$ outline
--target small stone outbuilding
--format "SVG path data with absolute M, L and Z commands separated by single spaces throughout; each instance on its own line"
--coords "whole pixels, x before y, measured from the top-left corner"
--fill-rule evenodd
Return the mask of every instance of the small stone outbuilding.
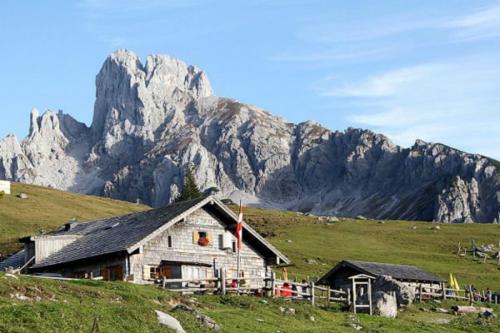
M 352 281 L 348 278 L 360 274 L 365 274 L 377 278 L 383 276 L 389 276 L 393 279 L 411 287 L 418 287 L 421 283 L 424 287 L 429 286 L 440 286 L 445 280 L 433 274 L 414 266 L 384 263 L 350 260 L 343 260 L 336 265 L 332 269 L 319 279 L 318 284 L 327 285 L 335 289 L 341 289 L 346 290 L 351 287 Z

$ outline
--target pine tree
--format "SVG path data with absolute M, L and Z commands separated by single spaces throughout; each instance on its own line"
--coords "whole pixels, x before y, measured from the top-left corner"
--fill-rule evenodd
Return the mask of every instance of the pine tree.
M 184 179 L 183 188 L 180 194 L 176 199 L 176 202 L 189 200 L 198 198 L 202 196 L 202 194 L 200 190 L 199 189 L 194 176 L 191 168 L 188 167 L 187 169 L 186 167 Z

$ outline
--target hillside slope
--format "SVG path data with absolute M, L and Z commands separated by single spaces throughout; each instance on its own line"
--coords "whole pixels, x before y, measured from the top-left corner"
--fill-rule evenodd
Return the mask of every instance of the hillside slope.
M 17 279 L 0 274 L 0 332 L 90 332 L 95 320 L 102 332 L 167 332 L 157 322 L 154 310 L 169 312 L 173 303 L 184 302 L 195 306 L 218 322 L 224 332 L 356 332 L 352 325 L 359 323 L 368 332 L 392 333 L 401 332 L 499 332 L 499 320 L 490 322 L 478 321 L 475 316 L 458 317 L 431 312 L 432 307 L 450 307 L 452 302 L 425 304 L 418 304 L 401 313 L 397 320 L 341 312 L 335 304 L 331 309 L 313 308 L 308 304 L 271 300 L 264 302 L 260 298 L 227 296 L 178 296 L 151 286 L 140 286 L 122 282 L 82 281 L 55 281 L 23 276 Z M 253 208 L 245 208 L 245 219 L 294 262 L 289 269 L 289 277 L 298 279 L 319 277 L 338 261 L 346 258 L 418 265 L 444 277 L 450 272 L 455 273 L 460 284 L 473 284 L 480 289 L 488 287 L 500 291 L 499 268 L 492 260 L 485 264 L 477 260 L 457 256 L 455 246 L 459 240 L 466 246 L 473 239 L 477 244 L 498 242 L 500 236 L 499 225 L 441 225 L 439 230 L 426 222 L 342 220 L 338 222 L 329 222 L 324 218 L 300 215 L 292 212 Z M 26 185 L 14 184 L 13 193 L 26 192 L 30 198 L 22 200 L 13 196 L 0 198 L 1 243 L 3 249 L 15 249 L 15 239 L 40 229 L 46 230 L 57 227 L 76 215 L 80 221 L 146 209 L 147 207 L 107 199 L 86 196 Z M 187 313 L 175 310 L 172 315 L 179 319 L 188 332 L 210 332 Z M 279 307 L 293 307 L 297 312 L 292 316 L 283 314 Z M 447 325 L 441 321 L 452 321 Z
M 451 271 L 456 276 L 461 285 L 472 284 L 479 288 L 500 290 L 500 267 L 493 258 L 483 264 L 481 258 L 464 257 L 457 255 L 457 246 L 460 241 L 462 249 L 467 246 L 471 250 L 473 240 L 477 246 L 484 244 L 492 244 L 500 251 L 500 225 L 457 224 L 439 225 L 413 221 L 385 221 L 342 219 L 338 222 L 328 222 L 326 218 L 300 215 L 293 212 L 253 208 L 245 208 L 245 218 L 254 228 L 260 232 L 291 260 L 293 264 L 288 269 L 290 277 L 303 278 L 307 277 L 314 278 L 321 276 L 340 260 L 347 259 L 415 265 L 430 271 L 446 279 Z M 238 207 L 232 207 L 236 211 Z
M 20 245 L 16 240 L 21 237 L 56 228 L 74 218 L 78 221 L 85 221 L 129 213 L 148 209 L 149 207 L 106 198 L 73 193 L 36 186 L 17 183 L 12 183 L 12 195 L 5 195 L 0 198 L 0 254 L 7 255 L 18 249 Z M 20 193 L 28 194 L 28 199 L 21 199 L 16 196 Z
M 440 230 L 433 229 L 433 225 L 424 222 L 388 221 L 384 222 L 345 219 L 335 223 L 328 223 L 326 219 L 289 212 L 255 208 L 245 208 L 245 219 L 292 260 L 293 264 L 289 269 L 291 276 L 304 277 L 319 277 L 338 261 L 344 259 L 353 259 L 418 265 L 445 278 L 450 272 L 455 273 L 461 284 L 473 284 L 480 288 L 488 287 L 500 290 L 499 268 L 493 261 L 483 264 L 469 257 L 465 258 L 456 255 L 456 247 L 458 242 L 469 249 L 472 239 L 478 244 L 497 244 L 500 240 L 500 226 L 470 224 L 440 225 Z M 30 185 L 14 184 L 13 195 L 0 198 L 0 248 L 3 253 L 8 254 L 19 248 L 17 238 L 45 230 L 57 228 L 75 216 L 78 221 L 83 221 L 148 209 L 148 207 L 104 198 L 64 192 Z M 28 193 L 28 199 L 19 199 L 14 195 L 21 192 Z
M 498 321 L 477 320 L 476 315 L 466 316 L 456 316 L 431 312 L 432 307 L 450 308 L 452 302 L 418 304 L 400 313 L 398 319 L 389 319 L 362 314 L 356 315 L 340 311 L 336 304 L 329 308 L 311 307 L 309 303 L 278 300 L 264 300 L 251 296 L 182 296 L 164 291 L 154 286 L 143 286 L 122 282 L 76 281 L 56 281 L 26 277 L 15 279 L 0 273 L 0 331 L 5 333 L 44 332 L 171 332 L 157 322 L 155 310 L 166 312 L 177 318 L 188 333 L 214 332 L 205 327 L 189 313 L 179 310 L 171 311 L 172 305 L 181 302 L 197 308 L 217 322 L 223 332 L 248 333 L 294 332 L 341 333 L 356 332 L 355 325 L 361 325 L 366 332 L 392 333 L 409 332 L 456 333 L 462 332 L 479 333 L 498 332 L 500 326 Z M 283 313 L 280 308 L 295 308 L 295 314 L 291 315 Z M 493 307 L 497 313 L 500 309 L 500 304 Z M 94 326 L 97 322 L 98 331 Z
M 32 112 L 29 135 L 20 144 L 13 135 L 0 140 L 0 177 L 83 193 L 96 194 L 132 201 L 138 198 L 155 207 L 169 203 L 179 193 L 185 168 L 192 164 L 199 184 L 203 189 L 218 188 L 222 197 L 242 198 L 245 203 L 258 206 L 344 216 L 362 215 L 375 218 L 456 222 L 492 222 L 500 219 L 500 175 L 494 161 L 480 155 L 464 153 L 446 146 L 417 140 L 412 147 L 404 148 L 394 144 L 386 136 L 366 130 L 350 128 L 344 131 L 332 131 L 313 121 L 292 124 L 258 107 L 215 95 L 204 71 L 177 59 L 162 55 L 151 55 L 144 64 L 134 52 L 121 50 L 109 55 L 96 77 L 96 97 L 92 123 L 90 127 L 61 112 Z

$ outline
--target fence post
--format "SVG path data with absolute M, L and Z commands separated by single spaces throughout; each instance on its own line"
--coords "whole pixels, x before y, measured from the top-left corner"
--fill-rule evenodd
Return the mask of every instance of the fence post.
M 445 284 L 443 283 L 441 284 L 442 288 L 442 296 L 443 300 L 446 300 L 446 291 Z
M 422 289 L 422 285 L 420 282 L 419 289 L 419 302 L 422 302 L 422 293 L 423 287 Z
M 273 270 L 273 272 L 271 272 L 271 297 L 275 297 L 276 289 L 276 274 Z
M 327 304 L 328 308 L 330 306 L 330 302 L 331 292 L 330 286 L 327 286 Z
M 347 305 L 350 306 L 351 304 L 351 289 L 349 288 L 347 288 L 347 298 L 346 296 L 347 301 Z
M 469 304 L 471 305 L 473 304 L 473 300 L 472 289 L 471 285 L 469 285 Z
M 162 286 L 165 290 L 166 286 L 166 278 L 164 275 L 162 278 Z
M 216 286 L 216 293 L 222 293 L 222 268 L 220 268 L 216 270 L 217 277 Z
M 226 273 L 224 268 L 221 268 L 221 294 L 224 295 L 226 294 L 226 280 L 225 273 Z
M 311 303 L 313 307 L 315 304 L 315 293 L 314 288 L 315 290 L 314 285 L 315 285 L 314 282 L 310 282 L 311 296 Z

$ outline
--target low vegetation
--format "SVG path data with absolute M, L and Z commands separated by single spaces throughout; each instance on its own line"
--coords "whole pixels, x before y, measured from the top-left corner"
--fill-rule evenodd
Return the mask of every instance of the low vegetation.
M 500 332 L 499 319 L 478 319 L 477 315 L 459 316 L 434 312 L 434 308 L 450 308 L 452 302 L 417 304 L 401 312 L 397 320 L 341 312 L 337 304 L 330 308 L 312 307 L 307 303 L 250 297 L 195 295 L 191 296 L 174 295 L 154 286 L 140 286 L 122 282 L 78 281 L 56 281 L 24 276 L 17 278 L 0 274 L 0 332 L 91 332 L 93 326 L 95 332 L 166 332 L 165 327 L 158 324 L 154 310 L 168 312 L 179 320 L 188 332 L 210 332 L 192 314 L 178 310 L 169 312 L 174 303 L 183 302 L 199 309 L 218 323 L 224 332 L 356 332 L 355 326 L 360 325 L 367 332 Z M 446 278 L 450 272 L 455 274 L 460 284 L 473 284 L 479 289 L 488 287 L 500 291 L 499 267 L 493 261 L 483 264 L 480 260 L 457 255 L 457 242 L 467 247 L 473 239 L 477 244 L 495 244 L 500 240 L 499 225 L 439 225 L 423 222 L 353 220 L 347 219 L 329 223 L 325 218 L 301 215 L 296 213 L 245 207 L 245 219 L 294 262 L 288 269 L 290 278 L 318 278 L 340 260 L 349 259 L 380 261 L 417 265 Z M 102 198 L 85 196 L 26 185 L 14 184 L 13 195 L 6 195 L 0 202 L 0 249 L 6 253 L 17 249 L 16 239 L 21 236 L 57 227 L 74 217 L 81 221 L 147 209 L 149 207 Z M 28 194 L 28 199 L 18 199 L 16 193 Z M 282 311 L 293 307 L 295 314 Z M 500 306 L 494 306 L 495 312 L 500 312 Z
M 458 242 L 470 249 L 473 240 L 478 244 L 497 244 L 500 240 L 500 226 L 492 224 L 435 224 L 427 222 L 392 221 L 379 221 L 344 219 L 337 222 L 329 222 L 324 218 L 299 215 L 295 212 L 277 211 L 255 208 L 245 208 L 246 219 L 292 260 L 293 266 L 288 268 L 289 277 L 303 278 L 308 277 L 312 278 L 321 276 L 336 263 L 343 259 L 363 260 L 399 264 L 417 265 L 446 279 L 451 271 L 462 285 L 471 284 L 479 288 L 489 288 L 500 291 L 500 267 L 495 261 L 491 260 L 484 264 L 480 258 L 474 259 L 470 256 L 464 257 L 457 255 Z M 238 208 L 233 206 L 233 211 Z
M 306 302 L 288 302 L 283 300 L 259 298 L 251 296 L 212 296 L 204 295 L 185 296 L 175 295 L 154 286 L 143 286 L 120 282 L 76 281 L 58 281 L 22 276 L 17 279 L 0 273 L 0 332 L 169 332 L 157 322 L 155 310 L 166 312 L 177 318 L 188 332 L 212 332 L 195 319 L 192 314 L 179 310 L 171 311 L 172 305 L 181 302 L 197 308 L 217 322 L 225 332 L 356 332 L 355 327 L 362 327 L 365 332 L 480 332 L 497 332 L 500 328 L 496 320 L 479 319 L 474 315 L 456 317 L 451 314 L 442 314 L 431 311 L 436 307 L 450 308 L 451 303 L 438 304 L 434 303 L 418 304 L 405 311 L 395 320 L 361 314 L 357 315 L 340 311 L 336 304 L 330 308 L 312 307 Z M 500 306 L 496 306 L 495 311 L 499 312 Z M 289 308 L 294 309 L 294 313 L 290 313 Z

